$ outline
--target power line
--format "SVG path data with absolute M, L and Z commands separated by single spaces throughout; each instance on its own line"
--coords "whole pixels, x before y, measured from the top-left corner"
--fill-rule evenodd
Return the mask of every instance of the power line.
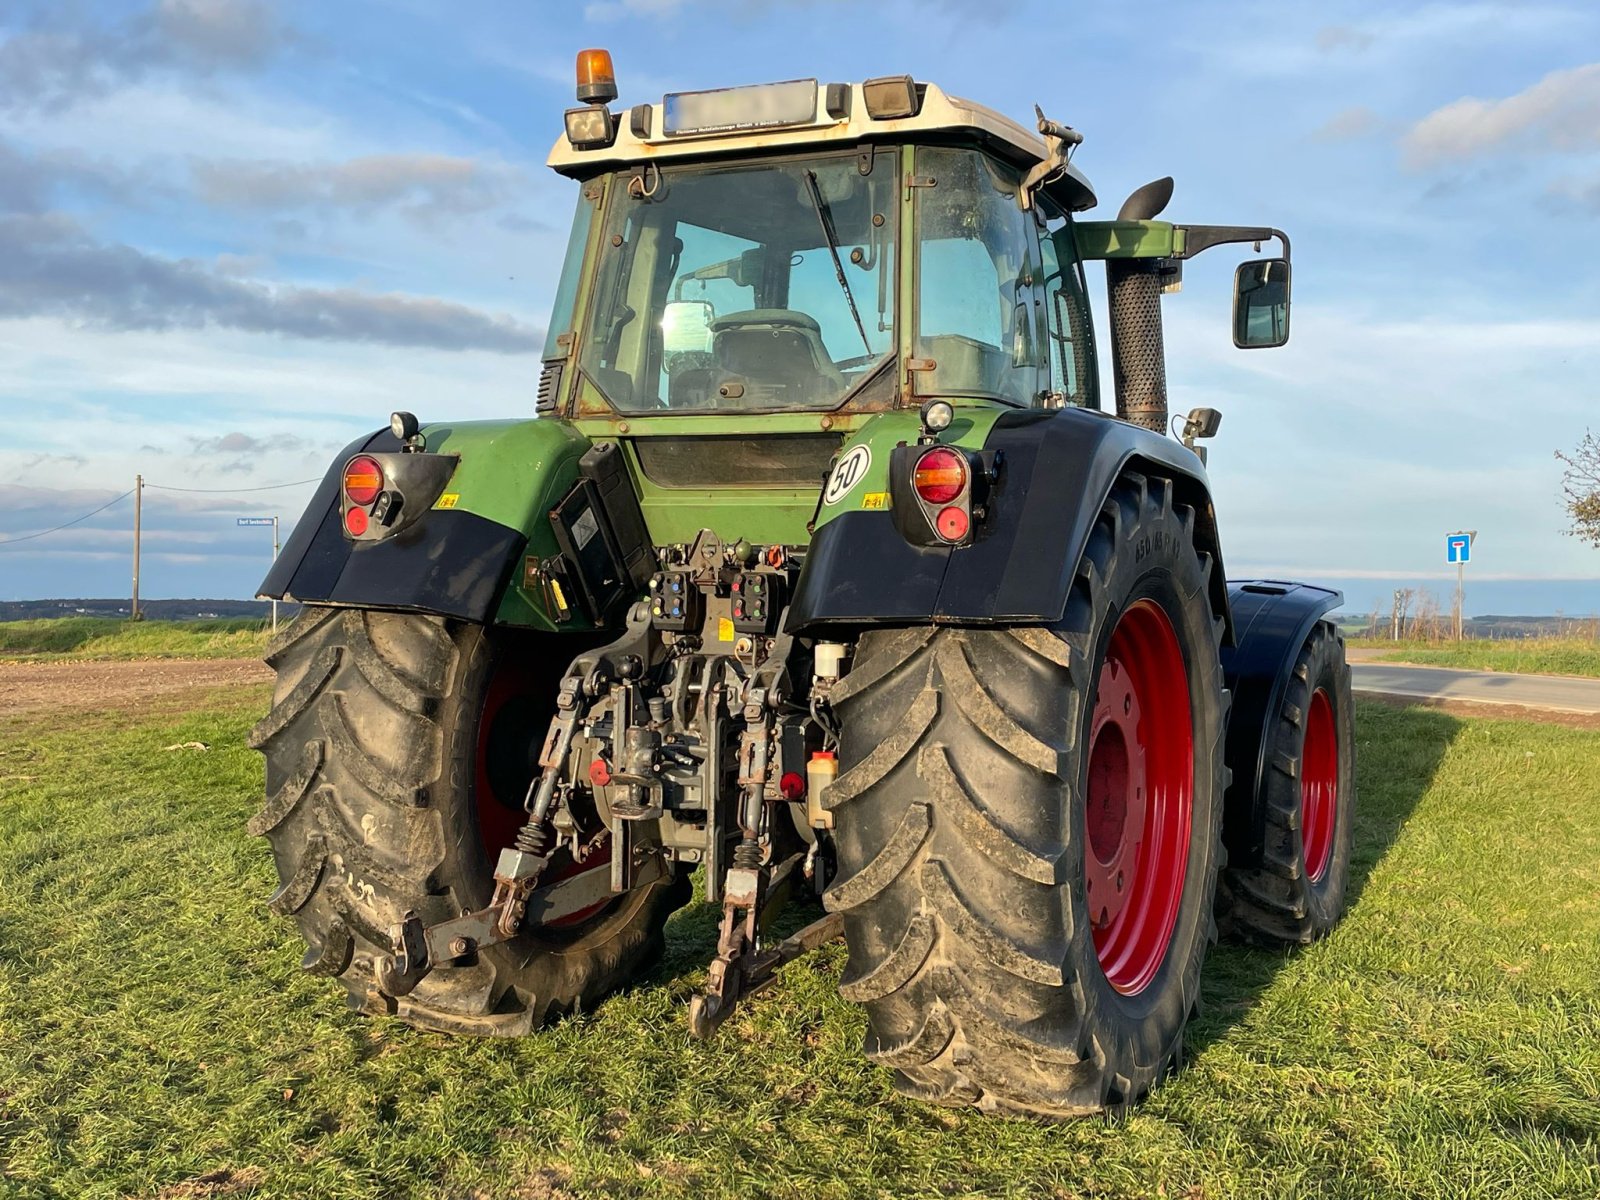
M 214 494 L 240 494 L 285 489 L 320 482 L 322 477 L 266 486 L 245 488 L 203 489 L 175 487 L 144 482 L 142 487 L 174 492 Z M 0 547 L 44 537 L 77 525 L 102 512 L 133 494 L 134 489 L 129 489 L 91 512 L 52 528 L 11 538 L 0 539 Z
M 104 511 L 132 494 L 134 489 L 130 489 L 100 507 L 73 520 L 49 529 L 16 537 L 0 540 L 0 547 L 46 536 L 78 524 Z
M 321 481 L 322 476 L 311 479 L 274 485 L 246 488 L 197 489 L 160 485 L 147 482 L 143 485 L 147 488 L 176 492 L 216 494 L 239 494 L 275 490 L 300 486 Z

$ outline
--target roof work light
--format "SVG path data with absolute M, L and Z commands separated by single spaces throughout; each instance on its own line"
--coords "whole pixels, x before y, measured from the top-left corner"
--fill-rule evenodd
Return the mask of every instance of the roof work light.
M 917 115 L 920 108 L 920 100 L 913 77 L 909 75 L 876 77 L 861 84 L 863 97 L 869 116 L 875 120 L 907 118 Z

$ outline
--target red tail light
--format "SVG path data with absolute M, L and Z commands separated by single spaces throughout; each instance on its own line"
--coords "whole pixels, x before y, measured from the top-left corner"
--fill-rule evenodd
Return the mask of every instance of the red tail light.
M 931 504 L 946 504 L 960 496 L 969 483 L 969 469 L 964 455 L 947 447 L 937 447 L 926 452 L 915 464 L 913 480 L 914 488 L 921 499 Z
M 970 517 L 963 507 L 949 506 L 940 511 L 935 521 L 935 528 L 940 537 L 951 542 L 958 542 L 965 538 L 970 528 Z
M 383 473 L 378 463 L 370 457 L 360 456 L 351 460 L 345 467 L 343 478 L 343 489 L 348 499 L 356 505 L 369 505 L 375 500 L 383 487 Z

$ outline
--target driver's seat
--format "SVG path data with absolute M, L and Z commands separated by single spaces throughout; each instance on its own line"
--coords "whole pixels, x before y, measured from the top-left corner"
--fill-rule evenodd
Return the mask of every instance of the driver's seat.
M 751 400 L 778 405 L 797 404 L 841 395 L 846 382 L 825 348 L 817 320 L 797 310 L 766 308 L 734 313 L 710 321 L 715 365 L 722 375 L 745 385 Z

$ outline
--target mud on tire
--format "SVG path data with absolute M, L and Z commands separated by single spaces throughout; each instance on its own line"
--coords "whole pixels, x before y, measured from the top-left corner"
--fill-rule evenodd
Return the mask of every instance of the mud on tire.
M 547 721 L 558 678 L 571 655 L 536 640 L 513 642 L 477 627 L 428 616 L 308 606 L 268 649 L 267 661 L 278 673 L 272 709 L 251 733 L 250 743 L 266 756 L 267 798 L 248 830 L 271 841 L 280 883 L 268 907 L 294 920 L 307 945 L 304 969 L 341 980 L 352 1006 L 371 1013 L 388 1012 L 419 1028 L 470 1034 L 520 1034 L 573 1007 L 588 1006 L 634 977 L 659 955 L 665 917 L 688 898 L 688 880 L 664 880 L 620 898 L 596 916 L 570 929 L 537 931 L 480 952 L 463 966 L 437 970 L 399 1001 L 380 994 L 374 982 L 374 962 L 389 951 L 388 927 L 411 909 L 431 924 L 486 905 L 492 892 L 492 866 L 479 829 L 479 725 L 494 672 L 513 656 L 532 663 L 529 706 Z M 539 720 L 525 718 L 532 752 L 545 731 Z
M 867 633 L 833 703 L 841 722 L 841 775 L 828 793 L 836 824 L 840 877 L 823 899 L 844 915 L 849 958 L 840 991 L 867 1008 L 867 1055 L 894 1070 L 897 1089 L 928 1101 L 1057 1118 L 1124 1106 L 1140 1100 L 1181 1055 L 1183 1027 L 1197 1004 L 1200 967 L 1214 935 L 1213 900 L 1219 859 L 1226 699 L 1218 657 L 1222 626 L 1207 600 L 1211 559 L 1194 548 L 1194 511 L 1175 502 L 1166 479 L 1125 474 L 1101 511 L 1059 627 L 1004 629 L 917 628 Z M 1142 601 L 1157 604 L 1169 618 L 1187 669 L 1193 755 L 1193 805 L 1184 881 L 1170 941 L 1152 980 L 1131 996 L 1111 986 L 1097 956 L 1085 890 L 1087 747 L 1101 666 L 1121 615 Z
M 1343 638 L 1331 622 L 1319 622 L 1300 649 L 1279 710 L 1266 735 L 1264 795 L 1266 818 L 1262 865 L 1254 869 L 1227 869 L 1220 879 L 1219 914 L 1225 934 L 1267 948 L 1307 944 L 1329 933 L 1342 916 L 1349 878 L 1356 798 L 1353 732 L 1353 697 Z

